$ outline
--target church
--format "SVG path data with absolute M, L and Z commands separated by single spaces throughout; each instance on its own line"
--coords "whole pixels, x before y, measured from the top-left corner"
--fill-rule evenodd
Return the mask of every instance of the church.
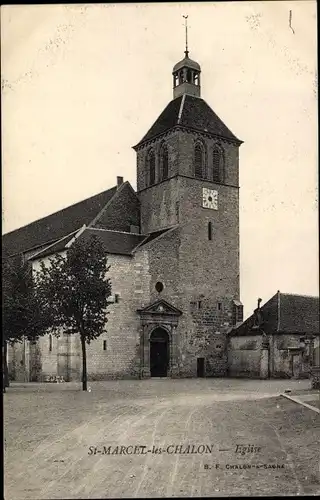
M 184 56 L 173 68 L 173 97 L 138 144 L 133 146 L 137 159 L 137 191 L 119 175 L 115 186 L 103 192 L 4 235 L 3 250 L 10 257 L 20 255 L 36 269 L 53 255 L 59 253 L 63 255 L 75 240 L 97 235 L 103 244 L 108 257 L 109 274 L 112 286 L 106 332 L 87 347 L 88 380 L 161 377 L 218 377 L 228 375 L 228 332 L 243 321 L 243 308 L 240 298 L 239 273 L 239 149 L 242 143 L 228 128 L 201 96 L 201 66 L 190 58 L 187 47 Z M 45 381 L 51 376 L 61 376 L 66 381 L 81 380 L 81 351 L 79 335 L 67 335 L 62 332 L 59 338 L 47 335 L 32 343 L 17 344 L 9 348 L 8 359 L 10 378 L 17 381 Z

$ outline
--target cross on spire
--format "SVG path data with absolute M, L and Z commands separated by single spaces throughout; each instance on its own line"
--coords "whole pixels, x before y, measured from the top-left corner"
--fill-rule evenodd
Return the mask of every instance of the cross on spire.
M 185 55 L 187 58 L 189 53 L 188 48 L 188 25 L 187 23 L 188 15 L 183 15 L 183 17 L 185 20 L 185 32 L 186 44 Z

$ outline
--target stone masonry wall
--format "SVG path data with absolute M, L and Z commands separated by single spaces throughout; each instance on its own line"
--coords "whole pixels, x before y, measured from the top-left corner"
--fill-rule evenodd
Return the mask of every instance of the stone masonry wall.
M 194 294 L 189 302 L 186 300 L 180 300 L 180 304 L 184 313 L 179 322 L 177 330 L 177 334 L 179 338 L 179 376 L 184 377 L 197 377 L 197 358 L 205 358 L 205 375 L 208 377 L 223 376 L 227 375 L 227 341 L 226 332 L 229 327 L 227 324 L 230 320 L 231 306 L 231 301 L 223 297 L 207 298 L 200 294 Z
M 152 232 L 178 224 L 179 220 L 179 189 L 178 191 L 179 182 L 177 177 L 162 182 L 161 183 L 139 193 L 141 204 L 141 234 Z
M 159 139 L 148 145 L 137 152 L 137 163 L 138 191 L 141 204 L 141 231 L 147 233 L 182 222 L 179 216 L 188 217 L 188 211 L 181 211 L 182 201 L 180 187 L 182 186 L 181 179 L 170 178 L 178 174 L 189 178 L 189 185 L 193 184 L 214 189 L 218 189 L 223 193 L 228 192 L 228 187 L 201 179 L 194 179 L 194 148 L 197 140 L 201 139 L 205 147 L 206 154 L 205 167 L 208 176 L 212 179 L 213 151 L 214 147 L 217 143 L 224 150 L 225 166 L 225 173 L 224 184 L 237 188 L 239 184 L 239 148 L 233 144 L 197 133 L 178 130 L 164 138 Z M 146 189 L 147 154 L 150 148 L 154 148 L 156 159 L 156 183 Z M 167 145 L 169 155 L 169 179 L 159 183 L 160 155 L 160 149 L 163 142 Z
M 226 332 L 230 328 L 232 319 L 233 295 L 226 295 L 220 284 L 220 292 L 204 279 L 200 269 L 196 271 L 196 263 L 188 268 L 181 265 L 179 259 L 181 247 L 181 228 L 175 228 L 156 239 L 146 246 L 149 252 L 151 276 L 150 285 L 150 303 L 161 297 L 182 311 L 177 330 L 178 360 L 179 372 L 177 376 L 186 377 L 197 377 L 197 358 L 205 358 L 205 368 L 206 376 L 224 376 L 227 372 L 227 357 Z M 164 290 L 159 294 L 154 288 L 156 281 L 161 281 L 164 285 Z M 192 253 L 192 245 L 189 252 Z M 201 266 L 201 254 L 199 260 Z
M 29 380 L 29 368 L 26 364 L 26 342 L 16 343 L 12 345 L 8 345 L 8 365 L 9 379 L 19 382 L 25 382 Z
M 87 345 L 87 365 L 88 379 L 95 380 L 114 378 L 138 378 L 140 368 L 140 318 L 136 310 L 149 304 L 149 285 L 150 279 L 148 251 L 141 250 L 132 257 L 113 255 L 108 255 L 109 275 L 112 285 L 112 296 L 119 295 L 119 302 L 110 304 L 108 309 L 109 313 L 106 328 L 107 332 L 103 334 L 96 340 Z M 66 336 L 62 333 L 58 339 L 52 335 L 52 351 L 49 351 L 49 335 L 39 339 L 38 344 L 41 354 L 41 372 L 40 379 L 45 380 L 46 376 L 52 374 L 64 376 L 64 380 L 81 380 L 82 359 L 79 335 L 75 334 Z M 36 260 L 33 264 L 35 270 L 41 264 Z M 49 259 L 42 259 L 48 265 Z
M 213 150 L 215 145 L 219 145 L 224 152 L 225 166 L 225 173 L 224 184 L 235 186 L 239 186 L 239 147 L 226 141 L 195 132 L 183 131 L 179 131 L 179 174 L 194 178 L 194 150 L 196 142 L 200 139 L 204 145 L 206 157 L 205 166 L 208 178 L 212 178 Z
M 229 369 L 228 374 L 232 377 L 260 377 L 261 344 L 261 335 L 247 335 L 237 337 L 235 336 L 229 337 L 228 352 L 228 365 Z
M 165 143 L 168 151 L 169 161 L 168 178 L 177 175 L 179 168 L 179 136 L 180 132 L 176 131 L 172 131 L 164 136 L 149 143 L 137 151 L 137 191 L 139 192 L 147 187 L 146 181 L 147 177 L 146 173 L 147 163 L 147 156 L 150 149 L 152 148 L 155 153 L 155 174 L 156 184 L 160 178 L 160 152 L 162 144 Z
M 181 297 L 181 306 L 185 311 L 190 311 L 190 304 L 200 300 L 204 307 L 198 311 L 196 316 L 190 312 L 181 318 L 178 330 L 181 348 L 185 351 L 181 360 L 181 375 L 186 376 L 195 376 L 196 370 L 196 350 L 190 351 L 189 338 L 200 339 L 203 346 L 208 335 L 214 335 L 219 330 L 223 336 L 231 325 L 232 305 L 232 300 L 239 300 L 239 211 L 238 188 L 214 185 L 210 182 L 186 178 L 179 178 L 180 204 L 180 230 L 179 269 Z M 206 349 L 207 356 L 211 356 L 209 376 L 221 376 L 226 374 L 227 368 L 227 360 L 226 339 L 223 340 L 224 350 L 222 354 L 214 348 L 215 336 Z M 206 209 L 202 207 L 202 187 L 218 189 L 218 210 Z M 208 239 L 208 222 L 212 222 L 212 240 Z
M 140 367 L 140 319 L 136 309 L 146 306 L 150 301 L 148 296 L 150 276 L 149 272 L 148 253 L 144 251 L 140 251 L 133 257 L 110 255 L 108 261 L 110 268 L 109 274 L 112 284 L 112 294 L 119 294 L 119 303 L 110 304 L 108 320 L 106 327 L 107 332 L 87 346 L 88 364 L 88 375 L 91 380 L 114 378 L 138 378 Z M 104 341 L 106 341 L 106 350 L 102 349 Z
M 270 361 L 271 365 L 271 376 L 277 378 L 288 378 L 293 376 L 293 361 L 292 356 L 298 356 L 298 360 L 297 364 L 299 365 L 300 377 L 305 378 L 309 378 L 310 364 L 310 360 L 307 358 L 306 353 L 298 352 L 293 353 L 288 350 L 288 347 L 299 347 L 301 334 L 278 334 L 271 337 L 270 353 L 271 357 Z

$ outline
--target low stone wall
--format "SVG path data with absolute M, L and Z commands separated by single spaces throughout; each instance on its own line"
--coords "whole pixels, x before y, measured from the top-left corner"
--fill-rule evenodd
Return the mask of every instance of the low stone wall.
M 311 381 L 312 389 L 319 389 L 320 391 L 320 366 L 318 367 L 313 367 L 311 370 Z
M 229 338 L 228 365 L 229 370 L 228 375 L 232 377 L 236 377 L 261 378 L 261 357 L 262 352 L 261 347 L 261 336 L 255 335 L 247 336 L 235 336 Z M 263 373 L 262 378 L 265 378 L 265 373 Z

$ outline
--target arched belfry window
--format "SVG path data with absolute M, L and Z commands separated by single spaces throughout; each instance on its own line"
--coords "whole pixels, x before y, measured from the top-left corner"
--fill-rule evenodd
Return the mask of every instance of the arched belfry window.
M 222 150 L 216 146 L 213 151 L 213 181 L 216 182 L 224 182 L 224 156 Z
M 155 184 L 155 154 L 153 150 L 150 150 L 148 154 L 147 168 L 148 170 L 148 178 L 149 182 L 148 183 L 150 186 L 154 184 Z
M 200 178 L 204 178 L 204 159 L 205 161 L 204 153 L 204 149 L 201 143 L 197 143 L 195 146 L 194 153 L 194 173 L 195 177 Z
M 169 170 L 169 162 L 168 151 L 166 145 L 162 145 L 161 147 L 160 154 L 160 180 L 164 180 L 168 178 Z

